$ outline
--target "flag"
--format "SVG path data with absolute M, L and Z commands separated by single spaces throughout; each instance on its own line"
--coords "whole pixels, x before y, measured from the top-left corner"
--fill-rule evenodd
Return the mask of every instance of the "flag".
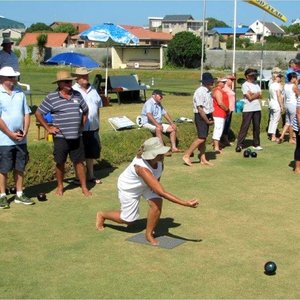
M 256 6 L 260 8 L 277 18 L 284 22 L 288 21 L 287 20 L 286 16 L 283 15 L 283 14 L 273 7 L 266 2 L 262 0 L 242 0 Z

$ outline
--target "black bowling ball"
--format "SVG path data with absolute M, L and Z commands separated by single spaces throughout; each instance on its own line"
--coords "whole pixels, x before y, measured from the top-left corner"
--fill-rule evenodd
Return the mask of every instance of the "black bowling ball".
M 10 190 L 10 194 L 16 194 L 16 187 L 11 187 Z
M 37 199 L 40 201 L 46 201 L 47 199 L 46 194 L 42 192 L 37 195 Z
M 250 156 L 250 154 L 248 150 L 246 150 L 243 152 L 243 156 L 246 158 L 249 158 Z
M 267 261 L 269 262 L 265 263 L 264 268 L 266 276 L 267 275 L 275 275 L 276 273 L 277 268 L 276 263 L 272 261 Z
M 251 157 L 256 158 L 257 157 L 257 153 L 255 152 L 251 152 Z

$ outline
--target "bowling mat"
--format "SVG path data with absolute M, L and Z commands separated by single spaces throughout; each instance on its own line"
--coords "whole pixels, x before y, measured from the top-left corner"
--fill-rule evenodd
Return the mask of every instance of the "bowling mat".
M 156 247 L 168 249 L 172 249 L 186 242 L 182 239 L 179 239 L 163 235 L 155 238 L 159 241 L 159 245 Z M 141 244 L 145 244 L 151 246 L 151 244 L 147 241 L 145 237 L 145 233 L 140 233 L 138 234 L 133 236 L 126 239 L 128 241 L 137 243 Z

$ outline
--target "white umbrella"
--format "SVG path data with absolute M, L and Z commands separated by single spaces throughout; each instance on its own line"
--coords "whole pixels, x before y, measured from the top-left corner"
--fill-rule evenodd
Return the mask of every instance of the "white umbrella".
M 107 92 L 108 70 L 108 48 L 117 45 L 139 44 L 139 39 L 134 35 L 120 26 L 119 25 L 115 25 L 111 23 L 104 23 L 102 24 L 93 26 L 90 28 L 84 31 L 80 34 L 80 38 L 84 40 L 101 43 L 102 45 L 106 46 L 107 50 L 106 63 L 105 87 L 105 95 L 107 98 Z

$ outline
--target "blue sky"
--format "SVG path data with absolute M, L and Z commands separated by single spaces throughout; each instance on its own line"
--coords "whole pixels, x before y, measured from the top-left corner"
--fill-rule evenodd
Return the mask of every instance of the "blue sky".
M 93 25 L 105 22 L 111 22 L 117 24 L 146 26 L 148 23 L 148 16 L 155 16 L 162 17 L 168 14 L 190 14 L 196 19 L 202 19 L 203 11 L 203 0 L 194 0 L 190 1 L 180 0 L 164 0 L 118 1 L 112 0 L 106 1 L 102 0 L 84 1 L 69 0 L 69 1 L 58 0 L 46 1 L 4 1 L 0 0 L 0 15 L 13 20 L 21 22 L 28 26 L 34 23 L 41 22 L 48 24 L 48 25 L 55 21 L 79 22 Z M 241 0 L 237 1 L 237 24 L 249 25 L 258 19 L 270 22 L 274 21 L 281 26 L 283 22 L 262 11 L 262 10 Z M 233 23 L 233 14 L 234 0 L 206 0 L 206 17 L 213 17 L 223 21 L 231 27 Z M 286 25 L 289 25 L 293 19 L 300 18 L 300 0 L 270 0 L 267 2 L 278 10 L 288 18 Z

